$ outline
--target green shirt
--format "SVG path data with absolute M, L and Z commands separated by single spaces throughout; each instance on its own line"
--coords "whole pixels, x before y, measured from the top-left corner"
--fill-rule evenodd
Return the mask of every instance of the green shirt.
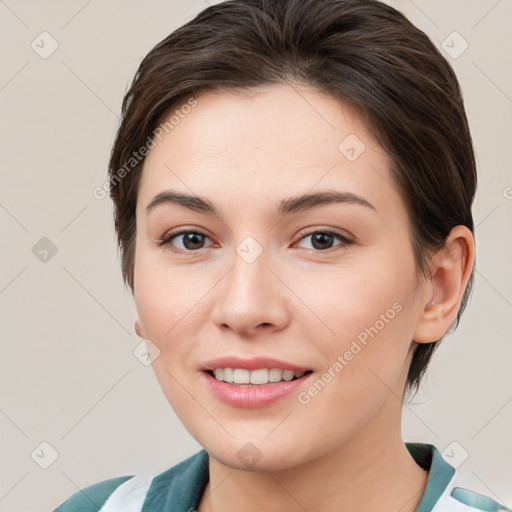
M 209 478 L 209 456 L 204 449 L 155 477 L 125 476 L 102 481 L 75 493 L 53 512 L 191 512 L 196 511 Z M 474 512 L 478 510 L 493 512 L 501 511 L 512 512 L 512 511 L 489 497 L 475 493 L 463 487 L 461 478 L 454 468 L 443 459 L 440 453 L 432 444 L 406 443 L 407 449 L 418 465 L 429 471 L 426 487 L 415 512 Z

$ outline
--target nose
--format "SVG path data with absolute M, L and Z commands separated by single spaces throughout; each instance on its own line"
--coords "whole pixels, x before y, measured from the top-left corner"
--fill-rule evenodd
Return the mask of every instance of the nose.
M 235 254 L 233 266 L 215 290 L 213 313 L 213 321 L 220 329 L 233 331 L 242 337 L 252 337 L 262 334 L 267 334 L 284 329 L 289 324 L 292 304 L 290 294 L 285 284 L 286 280 L 273 268 L 269 268 L 267 259 L 263 254 L 255 261 L 249 263 Z

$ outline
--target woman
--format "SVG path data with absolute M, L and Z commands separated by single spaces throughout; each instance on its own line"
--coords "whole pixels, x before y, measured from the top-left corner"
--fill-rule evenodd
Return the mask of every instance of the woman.
M 70 497 L 57 511 L 168 511 L 301 510 L 434 511 L 506 510 L 498 502 L 465 489 L 463 480 L 432 445 L 403 442 L 400 429 L 402 400 L 417 389 L 435 347 L 449 330 L 457 326 L 472 289 L 475 253 L 471 207 L 476 187 L 476 170 L 471 138 L 459 86 L 453 70 L 424 33 L 393 8 L 373 0 L 234 0 L 211 6 L 159 43 L 143 60 L 123 104 L 123 117 L 111 154 L 109 181 L 124 277 L 133 293 L 137 311 L 136 332 L 146 340 L 150 359 L 164 394 L 190 433 L 205 449 L 153 479 L 128 476 L 100 482 Z

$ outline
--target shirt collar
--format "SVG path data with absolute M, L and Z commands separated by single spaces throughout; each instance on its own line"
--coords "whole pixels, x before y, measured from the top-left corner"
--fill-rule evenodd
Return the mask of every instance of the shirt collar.
M 433 508 L 455 474 L 455 469 L 443 459 L 436 447 L 430 444 L 414 443 L 405 443 L 410 454 L 418 465 L 429 472 L 426 486 L 422 495 L 421 499 L 416 508 L 415 512 L 430 512 Z

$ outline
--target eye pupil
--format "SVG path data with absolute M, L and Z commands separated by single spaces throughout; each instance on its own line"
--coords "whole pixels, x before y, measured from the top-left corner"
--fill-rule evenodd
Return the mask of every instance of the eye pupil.
M 333 237 L 330 235 L 322 233 L 318 233 L 311 235 L 312 237 L 312 244 L 315 249 L 322 249 L 329 248 L 332 242 Z M 325 246 L 321 244 L 326 242 L 329 247 L 325 247 Z M 318 241 L 320 245 L 319 247 L 318 245 Z
M 185 234 L 183 240 L 184 246 L 188 249 L 193 249 L 202 248 L 195 245 L 200 245 L 204 243 L 204 239 L 202 241 L 203 235 L 199 233 L 190 232 L 190 233 Z

